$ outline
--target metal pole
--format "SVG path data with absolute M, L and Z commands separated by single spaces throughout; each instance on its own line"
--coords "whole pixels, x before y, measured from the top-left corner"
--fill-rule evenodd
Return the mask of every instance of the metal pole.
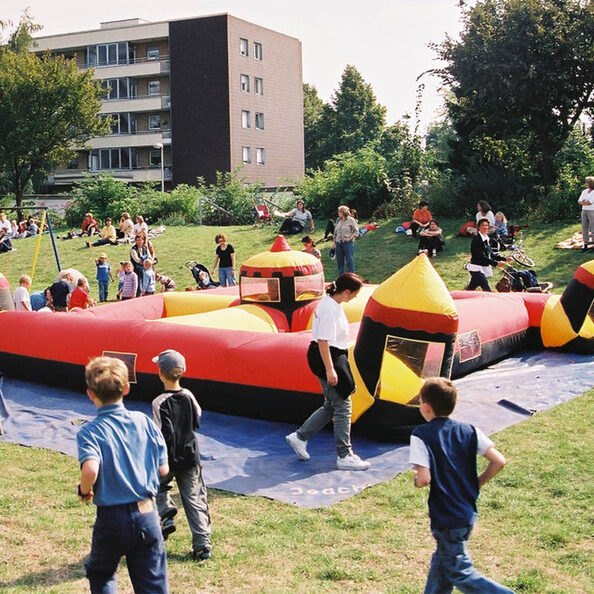
M 47 209 L 47 221 L 49 233 L 52 245 L 57 266 L 59 273 L 61 270 L 61 266 L 60 262 L 57 248 L 52 228 L 49 209 Z
M 163 194 L 165 191 L 164 167 L 164 147 L 162 143 L 161 144 L 161 190 Z

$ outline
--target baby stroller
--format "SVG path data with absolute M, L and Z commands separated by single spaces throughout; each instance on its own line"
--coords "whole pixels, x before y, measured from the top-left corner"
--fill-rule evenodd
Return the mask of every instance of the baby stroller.
M 502 276 L 496 285 L 497 292 L 521 292 L 548 293 L 553 287 L 553 283 L 549 282 L 539 282 L 537 277 L 533 270 L 518 270 L 508 264 L 506 268 L 502 268 Z
M 197 284 L 197 288 L 200 290 L 215 288 L 221 284 L 213 280 L 207 268 L 203 265 L 192 260 L 185 263 L 185 265 L 190 271 Z

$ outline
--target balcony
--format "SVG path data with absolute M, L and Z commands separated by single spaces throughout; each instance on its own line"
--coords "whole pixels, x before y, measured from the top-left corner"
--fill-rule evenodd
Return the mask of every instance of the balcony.
M 64 185 L 71 185 L 77 181 L 81 181 L 85 176 L 103 173 L 111 173 L 115 179 L 134 183 L 151 182 L 149 181 L 161 182 L 161 170 L 158 165 L 157 167 L 139 167 L 131 169 L 104 170 L 74 169 L 57 169 L 48 179 L 48 184 L 57 186 Z M 172 181 L 172 173 L 171 166 L 165 166 L 163 170 L 165 181 Z
M 87 145 L 92 149 L 118 148 L 127 147 L 149 147 L 159 143 L 167 146 L 171 144 L 171 130 L 150 130 L 129 134 L 119 134 L 93 138 L 88 141 Z
M 115 64 L 97 65 L 82 64 L 80 69 L 94 68 L 94 73 L 93 78 L 100 79 L 131 77 L 152 76 L 170 73 L 170 65 L 169 56 L 162 56 L 158 59 L 148 59 L 144 58 L 131 60 Z
M 169 109 L 171 104 L 171 95 L 146 95 L 127 98 L 115 99 L 108 99 L 103 101 L 101 111 L 102 113 L 107 114 L 123 112 L 128 112 L 159 111 Z

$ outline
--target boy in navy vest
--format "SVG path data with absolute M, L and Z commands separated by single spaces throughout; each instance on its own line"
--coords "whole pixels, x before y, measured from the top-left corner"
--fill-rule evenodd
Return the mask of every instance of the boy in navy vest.
M 454 585 L 463 592 L 508 593 L 512 591 L 486 578 L 474 567 L 466 546 L 477 516 L 476 501 L 481 487 L 501 470 L 506 462 L 504 456 L 493 446 L 493 442 L 479 429 L 464 423 L 460 423 L 449 418 L 456 404 L 457 390 L 451 381 L 441 378 L 427 379 L 420 391 L 420 412 L 428 423 L 416 428 L 412 433 L 410 447 L 410 462 L 414 470 L 414 484 L 418 487 L 430 486 L 428 503 L 431 528 L 437 547 L 432 559 L 424 594 L 436 593 L 443 594 L 452 592 Z M 478 453 L 489 461 L 487 468 L 478 476 L 476 459 Z

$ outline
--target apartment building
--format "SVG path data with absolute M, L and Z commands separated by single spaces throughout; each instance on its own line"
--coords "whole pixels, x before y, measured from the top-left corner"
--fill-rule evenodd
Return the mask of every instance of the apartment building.
M 249 183 L 260 181 L 267 187 L 287 186 L 304 175 L 302 71 L 300 41 L 296 39 L 225 14 L 152 23 L 137 18 L 101 23 L 101 29 L 36 38 L 35 51 L 62 54 L 76 61 L 79 69 L 94 68 L 94 77 L 101 81 L 106 90 L 100 117 L 110 117 L 111 135 L 89 139 L 90 150 L 80 151 L 77 158 L 55 170 L 49 181 L 55 191 L 62 191 L 88 172 L 111 171 L 115 177 L 134 183 L 165 180 L 165 188 L 171 188 L 179 184 L 195 184 L 198 176 L 214 182 L 217 171 L 232 171 L 241 165 L 241 176 Z

